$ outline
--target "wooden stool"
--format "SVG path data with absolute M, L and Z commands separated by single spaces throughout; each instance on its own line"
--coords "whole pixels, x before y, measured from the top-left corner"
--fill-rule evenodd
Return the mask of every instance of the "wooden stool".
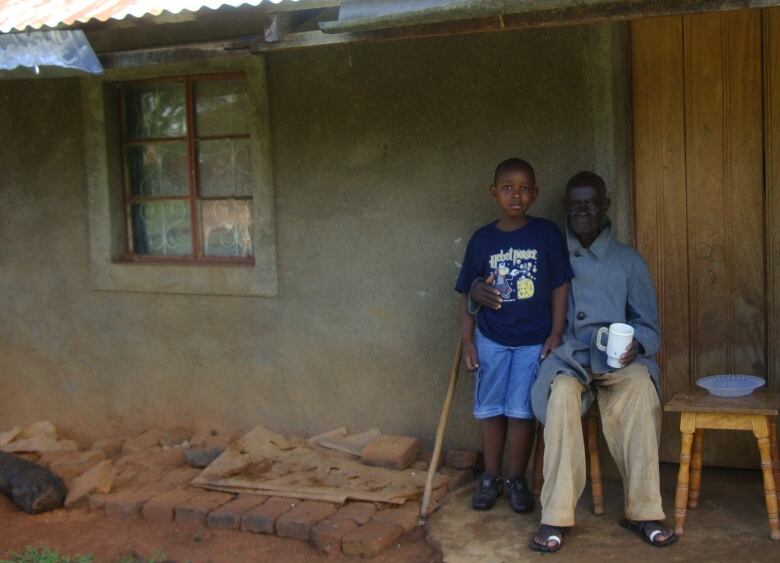
M 681 412 L 681 447 L 680 462 L 675 500 L 675 532 L 679 535 L 683 534 L 687 508 L 695 509 L 698 505 L 701 481 L 702 455 L 704 429 L 751 430 L 756 438 L 761 458 L 765 500 L 771 540 L 780 540 L 780 524 L 778 520 L 778 498 L 775 485 L 780 482 L 780 464 L 777 447 L 776 418 L 780 409 L 780 394 L 758 391 L 749 396 L 732 398 L 716 397 L 704 390 L 691 388 L 688 392 L 675 395 L 665 406 L 666 412 Z
M 604 515 L 604 499 L 600 465 L 599 444 L 600 415 L 597 403 L 595 400 L 584 418 L 583 430 L 588 451 L 589 469 L 593 502 L 593 514 L 598 515 Z M 544 438 L 543 433 L 544 428 L 543 424 L 537 424 L 536 443 L 534 454 L 534 465 L 533 494 L 538 497 L 541 492 L 543 481 Z

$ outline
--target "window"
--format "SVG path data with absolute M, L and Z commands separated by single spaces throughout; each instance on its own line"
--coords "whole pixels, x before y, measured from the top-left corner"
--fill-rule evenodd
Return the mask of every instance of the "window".
M 251 119 L 246 77 L 241 73 L 124 82 L 119 84 L 126 239 L 126 260 L 160 262 L 217 262 L 254 263 L 252 223 L 253 178 L 250 130 Z

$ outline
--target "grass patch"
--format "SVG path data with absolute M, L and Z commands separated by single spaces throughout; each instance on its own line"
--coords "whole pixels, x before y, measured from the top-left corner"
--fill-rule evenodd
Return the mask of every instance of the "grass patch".
M 22 554 L 16 553 L 12 554 L 9 559 L 0 560 L 0 563 L 95 563 L 95 558 L 92 554 L 82 555 L 66 556 L 61 554 L 55 550 L 48 548 L 37 548 L 29 545 Z

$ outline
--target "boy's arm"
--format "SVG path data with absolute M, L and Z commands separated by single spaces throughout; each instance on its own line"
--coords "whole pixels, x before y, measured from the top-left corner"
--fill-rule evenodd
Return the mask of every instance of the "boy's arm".
M 565 328 L 568 299 L 568 291 L 569 285 L 567 281 L 553 290 L 551 300 L 552 327 L 551 332 L 544 345 L 541 354 L 541 359 L 546 358 L 549 353 L 560 345 Z
M 468 306 L 468 294 L 461 294 L 459 302 L 459 308 L 460 324 L 462 344 L 462 361 L 466 370 L 472 371 L 478 368 L 478 359 L 474 342 L 474 332 L 475 320 L 473 315 L 469 313 Z

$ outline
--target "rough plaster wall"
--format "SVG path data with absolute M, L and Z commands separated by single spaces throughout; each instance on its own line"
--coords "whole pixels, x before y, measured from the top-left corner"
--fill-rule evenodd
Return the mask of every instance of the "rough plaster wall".
M 616 103 L 593 93 L 599 76 L 613 82 L 615 67 L 592 54 L 622 46 L 611 28 L 584 27 L 325 48 L 275 54 L 268 58 L 273 141 L 280 295 L 271 299 L 101 292 L 89 289 L 86 195 L 78 83 L 74 80 L 0 82 L 0 125 L 5 145 L 0 154 L 0 289 L 4 321 L 0 326 L 0 429 L 45 417 L 83 438 L 173 424 L 241 429 L 262 423 L 284 432 L 314 433 L 345 424 L 357 430 L 378 424 L 385 432 L 417 434 L 430 443 L 435 432 L 457 332 L 453 282 L 470 232 L 496 216 L 486 191 L 496 162 L 509 156 L 524 156 L 537 166 L 541 194 L 533 212 L 561 221 L 561 187 L 572 171 L 604 165 L 617 178 L 628 165 L 595 150 L 594 140 L 605 136 L 618 144 L 627 138 L 623 122 L 616 125 L 604 105 Z M 471 377 L 462 378 L 448 436 L 450 445 L 477 445 L 478 437 L 470 413 Z M 626 205 L 616 210 L 627 225 Z

